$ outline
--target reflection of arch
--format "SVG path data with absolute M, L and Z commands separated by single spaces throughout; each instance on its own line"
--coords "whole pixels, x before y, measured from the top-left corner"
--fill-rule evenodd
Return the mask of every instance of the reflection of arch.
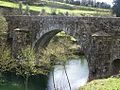
M 112 63 L 112 74 L 114 75 L 119 73 L 120 69 L 120 59 L 115 59 Z

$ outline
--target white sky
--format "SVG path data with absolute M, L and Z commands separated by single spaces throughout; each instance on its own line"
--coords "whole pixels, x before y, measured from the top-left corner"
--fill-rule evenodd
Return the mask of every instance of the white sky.
M 113 0 L 95 0 L 101 2 L 105 2 L 111 5 L 112 5 Z

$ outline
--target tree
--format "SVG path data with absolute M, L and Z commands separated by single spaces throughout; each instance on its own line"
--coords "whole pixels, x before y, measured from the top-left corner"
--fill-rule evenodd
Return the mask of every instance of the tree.
M 114 0 L 113 11 L 113 13 L 115 13 L 117 17 L 120 17 L 120 0 Z
M 48 74 L 50 66 L 49 61 L 48 61 L 45 59 L 40 58 L 39 54 L 36 54 L 33 49 L 32 47 L 28 46 L 26 48 L 22 49 L 21 53 L 19 57 L 20 57 L 20 60 L 15 60 L 17 61 L 16 74 L 23 76 L 25 80 L 25 90 L 28 90 L 28 85 L 29 77 L 33 75 L 40 75 L 38 74 L 47 75 Z M 37 62 L 38 59 L 39 62 Z
M 23 6 L 22 8 L 22 2 L 20 0 L 19 5 L 19 12 L 22 16 L 23 12 L 23 8 L 22 10 Z

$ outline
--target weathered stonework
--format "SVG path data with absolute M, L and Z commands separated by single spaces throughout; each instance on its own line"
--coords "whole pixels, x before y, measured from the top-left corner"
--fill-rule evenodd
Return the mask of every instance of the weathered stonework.
M 6 19 L 8 23 L 9 32 L 9 38 L 11 38 L 13 39 L 11 43 L 12 43 L 12 48 L 14 52 L 17 51 L 18 51 L 18 47 L 21 47 L 26 45 L 28 45 L 23 43 L 27 43 L 25 42 L 29 41 L 29 43 L 37 52 L 38 48 L 43 48 L 47 46 L 49 42 L 52 38 L 55 35 L 59 32 L 63 30 L 64 31 L 75 38 L 82 48 L 88 61 L 89 67 L 89 80 L 100 78 L 102 78 L 110 76 L 112 72 L 112 62 L 117 59 L 119 59 L 120 61 L 120 18 L 112 18 L 92 17 L 76 17 L 58 16 L 6 16 Z M 17 28 L 21 29 L 18 31 L 15 29 Z M 29 33 L 27 37 L 26 34 L 26 33 Z M 22 36 L 19 38 L 17 37 Z M 20 44 L 19 42 L 20 39 Z

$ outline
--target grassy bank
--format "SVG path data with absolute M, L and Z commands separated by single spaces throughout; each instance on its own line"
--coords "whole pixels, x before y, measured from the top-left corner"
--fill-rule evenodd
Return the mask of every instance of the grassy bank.
M 91 82 L 84 86 L 79 89 L 80 90 L 120 90 L 120 78 L 107 78 L 109 79 L 104 79 L 91 81 Z
M 69 12 L 69 14 L 79 16 L 77 15 L 88 16 L 110 16 L 111 14 L 110 10 L 108 9 L 104 9 L 94 8 L 90 7 L 78 6 L 67 4 L 57 2 L 51 3 L 53 2 L 48 2 L 46 6 L 36 6 L 34 5 L 30 6 L 30 10 L 39 12 L 40 11 L 43 9 L 45 9 L 47 13 L 51 13 L 51 12 L 53 8 L 52 6 L 55 6 L 55 9 L 56 13 L 63 12 L 61 13 Z M 6 2 L 2 0 L 0 0 L 0 6 L 14 8 L 19 8 L 19 5 L 15 3 L 11 2 Z M 25 9 L 25 5 L 23 5 L 23 9 Z M 57 4 L 58 7 L 56 7 Z

